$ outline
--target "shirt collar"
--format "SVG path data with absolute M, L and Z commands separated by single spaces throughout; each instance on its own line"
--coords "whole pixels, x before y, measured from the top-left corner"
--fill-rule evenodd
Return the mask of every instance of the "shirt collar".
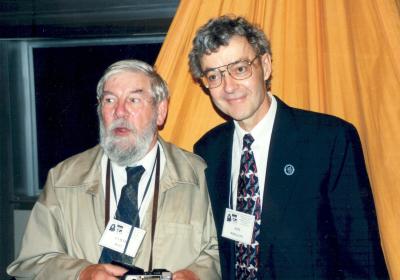
M 133 166 L 131 167 L 142 165 L 145 169 L 146 173 L 149 169 L 151 171 L 153 168 L 155 162 L 157 151 L 157 147 L 159 146 L 159 142 L 157 141 L 156 145 L 141 159 L 133 164 L 129 165 L 129 166 Z M 125 168 L 128 166 L 121 166 L 111 161 L 113 172 L 118 172 L 118 170 L 123 170 L 122 174 L 125 174 Z M 106 166 L 106 165 L 108 158 L 106 154 L 107 153 L 103 153 L 102 160 L 102 165 Z
M 152 148 L 143 158 L 131 165 L 128 165 L 132 167 L 137 166 L 142 166 L 146 169 L 144 170 L 152 170 L 153 166 L 155 162 L 157 152 L 157 148 L 159 144 L 158 141 Z

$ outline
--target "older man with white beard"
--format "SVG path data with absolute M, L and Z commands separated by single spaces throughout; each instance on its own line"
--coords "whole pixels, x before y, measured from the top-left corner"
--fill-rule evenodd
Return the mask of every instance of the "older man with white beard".
M 156 268 L 162 268 L 173 272 L 173 279 L 220 279 L 219 259 L 215 228 L 204 175 L 205 164 L 200 158 L 162 140 L 158 135 L 158 127 L 163 125 L 167 115 L 168 105 L 168 89 L 162 78 L 146 63 L 135 60 L 125 60 L 114 63 L 106 70 L 97 87 L 98 109 L 100 128 L 100 145 L 65 160 L 50 170 L 44 190 L 33 208 L 24 237 L 21 251 L 18 257 L 8 268 L 7 272 L 18 279 L 117 279 L 126 273 L 126 265 L 133 265 L 147 271 Z

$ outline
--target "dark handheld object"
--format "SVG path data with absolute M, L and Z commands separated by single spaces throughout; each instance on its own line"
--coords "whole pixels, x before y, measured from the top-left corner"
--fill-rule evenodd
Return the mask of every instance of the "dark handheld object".
M 120 266 L 125 268 L 129 270 L 121 277 L 121 280 L 172 280 L 172 273 L 165 269 L 152 269 L 154 270 L 148 272 L 144 272 L 144 270 L 140 268 L 123 263 L 115 261 L 112 261 L 112 264 Z

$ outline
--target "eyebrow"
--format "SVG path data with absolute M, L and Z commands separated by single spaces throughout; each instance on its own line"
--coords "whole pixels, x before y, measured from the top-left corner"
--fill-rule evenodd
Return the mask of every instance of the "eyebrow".
M 216 70 L 222 67 L 226 67 L 226 66 L 242 61 L 247 61 L 250 59 L 246 58 L 240 58 L 236 60 L 227 64 L 215 67 L 210 67 L 205 69 L 203 72 L 204 73 L 211 71 Z
M 145 92 L 146 91 L 142 88 L 138 88 L 140 89 L 136 89 L 129 91 L 129 94 L 136 94 L 136 93 L 140 94 L 144 94 Z M 103 95 L 106 94 L 116 95 L 111 91 L 106 91 L 108 90 L 104 91 L 103 90 Z
M 143 94 L 145 92 L 143 88 L 138 88 L 140 89 L 136 89 L 129 92 L 129 93 L 133 94 L 138 93 Z

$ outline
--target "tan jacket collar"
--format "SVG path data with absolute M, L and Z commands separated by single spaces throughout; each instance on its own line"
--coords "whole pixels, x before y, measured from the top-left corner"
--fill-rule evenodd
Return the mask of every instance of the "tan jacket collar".
M 198 186 L 199 184 L 199 180 L 198 176 L 193 167 L 191 163 L 185 155 L 184 151 L 169 143 L 164 141 L 160 136 L 159 141 L 163 149 L 166 159 L 166 164 L 161 179 L 160 187 L 160 191 L 162 192 L 174 187 L 178 184 L 186 184 Z
M 199 179 L 191 163 L 185 155 L 185 152 L 177 148 L 173 145 L 165 141 L 159 136 L 159 141 L 163 149 L 166 160 L 166 164 L 162 175 L 160 187 L 161 192 L 165 191 L 179 184 L 199 185 Z M 86 188 L 86 193 L 93 195 L 98 195 L 101 187 L 101 161 L 104 151 L 98 144 L 96 146 L 84 152 L 86 155 L 77 161 L 71 161 L 75 164 L 80 165 L 79 168 L 75 168 L 76 172 L 75 176 L 71 177 L 67 177 L 62 180 L 58 181 L 55 187 L 63 187 L 67 186 L 72 187 L 81 187 Z M 78 158 L 79 155 L 73 156 Z

